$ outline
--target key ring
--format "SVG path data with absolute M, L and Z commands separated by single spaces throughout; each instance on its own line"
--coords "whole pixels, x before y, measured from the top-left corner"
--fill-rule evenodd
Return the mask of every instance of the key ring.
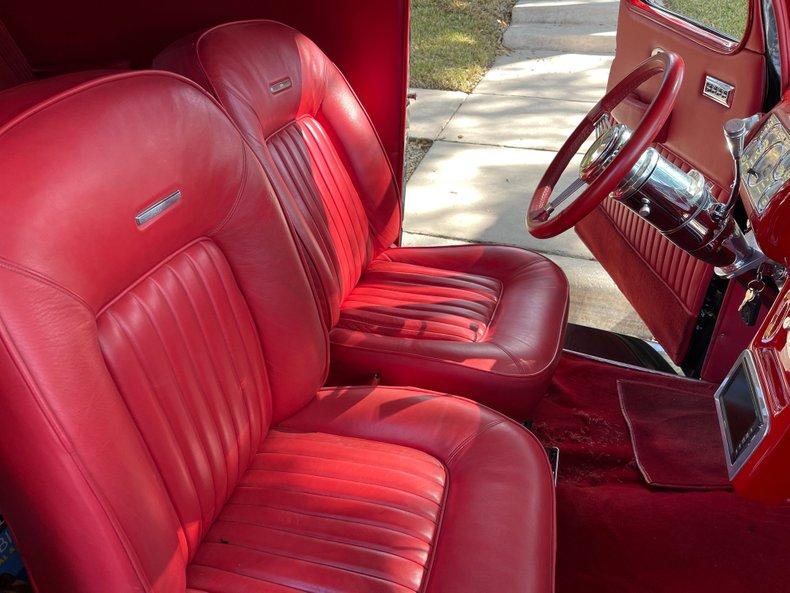
M 750 281 L 747 285 L 747 289 L 752 290 L 757 293 L 761 293 L 765 288 L 765 284 L 762 278 L 762 274 L 758 273 L 757 278 Z

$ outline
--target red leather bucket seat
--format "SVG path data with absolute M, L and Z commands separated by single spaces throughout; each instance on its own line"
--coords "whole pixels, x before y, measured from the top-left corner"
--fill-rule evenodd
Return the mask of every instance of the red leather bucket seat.
M 293 29 L 270 20 L 224 24 L 174 44 L 156 59 L 155 66 L 183 73 L 213 92 L 241 129 L 268 174 L 297 236 L 327 325 L 331 330 L 333 376 L 335 382 L 365 382 L 378 372 L 383 383 L 418 386 L 466 395 L 520 419 L 525 417 L 547 389 L 563 343 L 568 303 L 568 284 L 560 269 L 542 256 L 515 248 L 485 245 L 429 248 L 397 248 L 401 219 L 399 188 L 383 148 L 365 111 L 340 71 L 314 43 Z
M 219 106 L 198 86 L 167 72 L 144 72 L 101 77 L 67 90 L 34 82 L 13 94 L 17 106 L 22 92 L 41 100 L 0 126 L 0 402 L 5 427 L 0 445 L 0 508 L 13 529 L 39 593 L 284 593 L 292 591 L 355 593 L 455 592 L 549 593 L 553 588 L 554 508 L 552 478 L 545 453 L 535 437 L 514 422 L 471 401 L 407 388 L 323 388 L 328 358 L 328 336 L 284 216 L 259 163 Z M 45 100 L 41 88 L 56 92 Z

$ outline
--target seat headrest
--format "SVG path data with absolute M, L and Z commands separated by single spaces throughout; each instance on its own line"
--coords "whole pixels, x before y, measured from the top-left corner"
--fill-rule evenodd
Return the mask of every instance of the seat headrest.
M 154 67 L 181 72 L 216 94 L 221 90 L 227 91 L 228 100 L 237 102 L 235 113 L 246 112 L 265 138 L 277 131 L 285 124 L 304 115 L 315 115 L 320 108 L 326 92 L 327 70 L 336 68 L 315 43 L 292 27 L 273 21 L 255 20 L 223 24 L 178 41 L 162 52 L 154 61 Z
M 232 210 L 244 182 L 248 159 L 243 139 L 212 98 L 195 84 L 172 73 L 149 71 L 99 77 L 55 94 L 0 126 L 0 222 L 0 263 L 43 278 L 78 297 L 96 311 L 158 263 L 183 246 L 219 227 Z M 26 85 L 33 95 L 39 92 L 40 82 Z

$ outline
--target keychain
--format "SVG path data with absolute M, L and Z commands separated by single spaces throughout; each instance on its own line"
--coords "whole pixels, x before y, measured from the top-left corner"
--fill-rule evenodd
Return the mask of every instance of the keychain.
M 756 278 L 750 281 L 747 286 L 747 290 L 744 298 L 738 309 L 740 315 L 743 321 L 747 326 L 751 327 L 755 325 L 761 308 L 761 294 L 765 287 L 761 268 L 757 273 Z

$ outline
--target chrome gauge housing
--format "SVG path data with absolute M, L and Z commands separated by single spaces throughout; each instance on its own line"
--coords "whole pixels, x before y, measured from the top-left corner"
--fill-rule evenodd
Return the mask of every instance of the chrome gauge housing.
M 758 214 L 762 214 L 778 192 L 790 179 L 790 133 L 775 114 L 772 114 L 744 151 L 741 163 L 741 171 L 747 194 L 752 205 Z

